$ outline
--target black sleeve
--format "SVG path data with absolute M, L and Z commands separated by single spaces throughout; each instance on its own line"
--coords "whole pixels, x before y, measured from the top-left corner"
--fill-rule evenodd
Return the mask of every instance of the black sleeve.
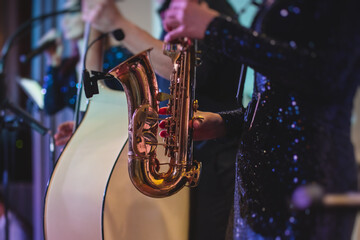
M 226 134 L 227 137 L 236 137 L 241 136 L 242 132 L 243 132 L 244 120 L 244 114 L 245 110 L 244 108 L 240 108 L 235 110 L 229 111 L 219 112 L 220 115 L 223 119 L 225 124 Z
M 300 34 L 308 34 L 307 39 L 316 39 L 316 46 L 297 44 L 296 40 L 292 41 L 276 38 L 250 30 L 233 21 L 230 17 L 222 16 L 215 18 L 209 25 L 205 34 L 204 42 L 219 53 L 223 54 L 241 63 L 245 63 L 261 74 L 289 87 L 308 94 L 319 94 L 324 96 L 333 95 L 342 90 L 346 87 L 346 74 L 349 68 L 353 68 L 359 55 L 359 44 L 356 44 L 359 38 L 359 20 L 352 15 L 352 8 L 360 7 L 358 2 L 351 0 L 339 3 L 333 0 L 307 0 L 303 10 L 308 12 L 290 25 L 289 29 L 298 26 L 302 26 L 301 30 L 305 30 Z M 294 1 L 279 1 L 289 3 Z

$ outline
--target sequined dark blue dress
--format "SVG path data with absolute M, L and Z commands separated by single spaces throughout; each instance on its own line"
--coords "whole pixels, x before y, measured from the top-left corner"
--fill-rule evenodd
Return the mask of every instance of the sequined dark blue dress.
M 237 161 L 237 171 L 235 193 L 233 239 L 350 239 L 356 210 L 314 208 L 310 207 L 303 211 L 295 210 L 290 203 L 293 191 L 299 186 L 315 182 L 319 184 L 328 192 L 344 192 L 358 189 L 353 149 L 350 139 L 350 119 L 353 97 L 360 82 L 360 19 L 357 14 L 360 9 L 360 2 L 356 0 L 279 0 L 260 14 L 254 26 L 258 26 L 257 31 L 247 30 L 225 16 L 215 18 L 208 27 L 204 41 L 218 52 L 251 66 L 256 72 L 253 97 L 249 105 L 236 111 L 221 113 L 227 125 L 228 132 L 235 133 L 241 138 Z

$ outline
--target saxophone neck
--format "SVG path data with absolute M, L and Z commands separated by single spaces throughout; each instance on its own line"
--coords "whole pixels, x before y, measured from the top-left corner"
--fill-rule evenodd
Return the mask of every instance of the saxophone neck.
M 181 53 L 186 51 L 193 45 L 193 41 L 191 39 L 187 38 L 182 38 L 174 42 L 168 43 L 164 43 L 163 47 L 163 51 L 164 55 L 169 56 L 172 60 L 173 63 L 175 63 L 181 54 Z

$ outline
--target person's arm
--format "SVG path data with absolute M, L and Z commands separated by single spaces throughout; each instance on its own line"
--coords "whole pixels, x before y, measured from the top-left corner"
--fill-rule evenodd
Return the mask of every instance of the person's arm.
M 86 57 L 86 69 L 98 71 L 102 71 L 103 66 L 104 46 L 105 42 L 103 38 L 102 40 L 96 42 L 89 48 L 88 49 Z M 101 32 L 96 29 L 91 25 L 90 30 L 89 36 L 85 36 L 83 37 L 88 37 L 88 44 L 90 44 L 91 43 L 101 35 Z
M 241 136 L 243 130 L 244 116 L 245 108 L 240 108 L 235 110 L 216 113 L 208 112 L 197 111 L 194 115 L 194 119 L 190 122 L 190 126 L 193 127 L 193 140 L 197 141 L 220 138 L 227 136 L 228 137 L 236 137 Z
M 56 29 L 52 29 L 46 33 L 43 37 L 41 37 L 37 44 L 39 46 L 45 43 L 46 42 L 55 41 L 55 43 L 50 45 L 49 47 L 45 49 L 45 54 L 46 62 L 47 66 L 55 67 L 59 67 L 61 63 L 62 59 L 63 48 L 63 44 L 61 38 L 61 37 Z
M 201 10 L 192 1 L 176 0 L 173 6 L 171 5 L 165 16 L 165 27 L 170 31 L 164 41 L 171 41 L 177 38 L 185 36 L 201 39 L 214 50 L 250 67 L 275 81 L 297 90 L 324 99 L 330 95 L 337 96 L 339 91 L 344 90 L 347 85 L 344 71 L 354 66 L 357 54 L 351 46 L 356 46 L 356 37 L 358 33 L 358 27 L 348 28 L 352 24 L 359 25 L 359 20 L 350 21 L 357 6 L 344 5 L 334 0 L 322 0 L 318 2 L 305 1 L 301 9 L 301 15 L 292 22 L 293 26 L 299 28 L 298 37 L 292 41 L 279 40 L 250 30 L 242 26 L 227 16 L 213 16 L 211 12 L 201 11 L 194 12 L 193 9 Z M 302 44 L 296 45 L 299 37 L 305 40 Z M 283 9 L 287 9 L 287 1 L 283 1 Z M 310 43 L 312 39 L 316 40 L 314 48 Z M 274 14 L 280 14 L 279 5 Z M 344 15 L 351 17 L 339 19 Z M 178 2 L 186 3 L 183 7 Z M 191 29 L 197 29 L 196 33 Z M 356 1 L 350 3 L 355 5 Z M 192 14 L 189 17 L 186 13 Z M 205 22 L 209 23 L 204 27 Z M 272 25 L 273 29 L 277 27 Z M 352 31 L 348 29 L 357 29 Z
M 320 83 L 323 76 L 316 76 L 322 74 L 323 69 L 318 68 L 324 65 L 323 61 L 326 53 L 318 51 L 314 49 L 301 48 L 288 42 L 279 41 L 266 35 L 255 32 L 242 26 L 230 18 L 225 16 L 221 16 L 213 19 L 206 29 L 203 42 L 209 46 L 220 54 L 223 54 L 232 59 L 245 64 L 251 67 L 256 71 L 265 76 L 269 77 L 273 80 L 297 89 L 307 91 L 308 86 L 313 86 L 317 91 L 324 86 Z M 318 83 L 314 82 L 314 77 L 320 80 Z
M 194 141 L 198 141 L 210 139 L 220 138 L 226 135 L 226 130 L 225 123 L 222 118 L 218 113 L 207 112 L 197 111 L 194 115 L 194 119 L 190 122 L 190 126 L 192 126 L 194 131 L 193 134 L 193 139 Z
M 110 32 L 116 29 L 122 29 L 125 35 L 124 39 L 122 42 L 124 46 L 134 54 L 136 54 L 149 48 L 153 48 L 151 55 L 151 59 L 155 72 L 163 77 L 168 79 L 172 70 L 172 63 L 170 58 L 163 54 L 163 42 L 154 38 L 147 32 L 125 18 L 120 11 L 113 0 L 99 0 L 94 6 L 90 6 L 87 0 L 84 3 L 83 16 L 83 20 L 91 22 L 92 26 L 102 32 Z

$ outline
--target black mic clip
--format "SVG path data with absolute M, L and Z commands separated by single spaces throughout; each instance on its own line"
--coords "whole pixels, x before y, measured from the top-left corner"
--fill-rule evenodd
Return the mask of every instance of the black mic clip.
M 99 91 L 97 83 L 98 80 L 109 80 L 107 79 L 115 80 L 115 78 L 111 75 L 109 75 L 103 72 L 93 71 L 92 69 L 91 74 L 94 75 L 90 77 L 90 74 L 88 70 L 86 69 L 84 69 L 82 74 L 83 74 L 84 87 L 85 95 L 87 98 L 91 98 L 94 94 L 99 94 Z

